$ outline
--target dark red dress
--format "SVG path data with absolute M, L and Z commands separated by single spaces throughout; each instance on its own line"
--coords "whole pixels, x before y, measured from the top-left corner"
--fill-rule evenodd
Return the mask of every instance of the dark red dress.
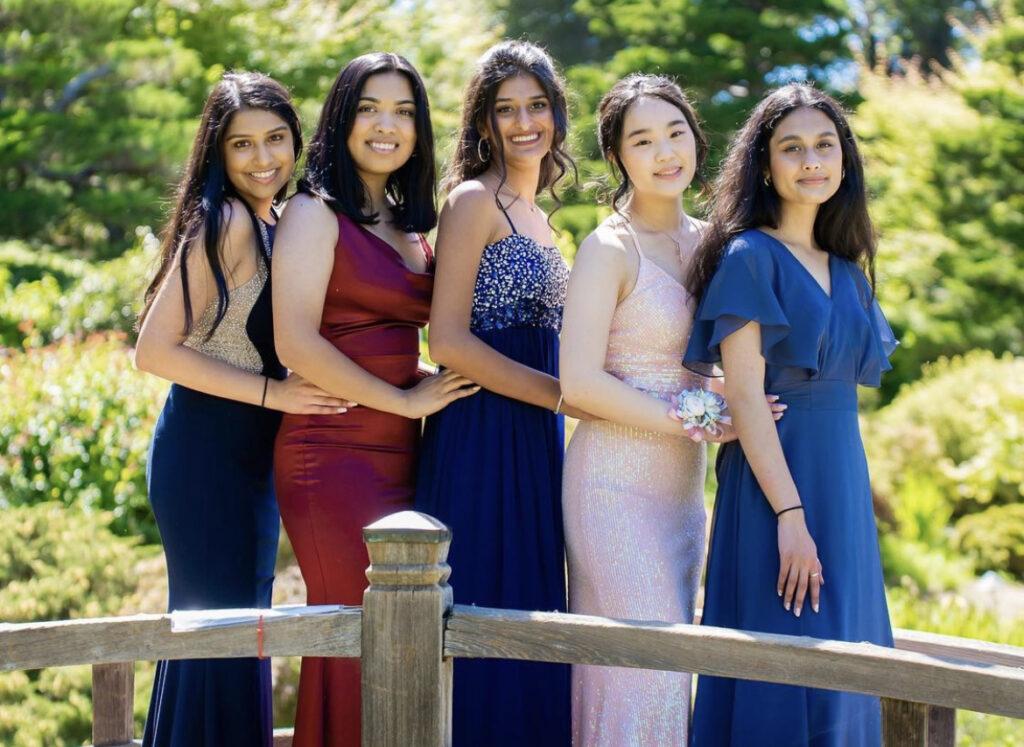
M 361 528 L 388 514 L 412 507 L 421 422 L 362 406 L 338 415 L 285 415 L 276 441 L 275 456 L 276 488 L 281 515 L 307 585 L 307 604 L 361 604 L 369 561 L 362 539 Z M 408 389 L 418 381 L 419 331 L 428 321 L 433 281 L 433 259 L 429 245 L 421 239 L 429 270 L 422 274 L 409 270 L 398 253 L 388 244 L 347 217 L 338 214 L 339 234 L 330 281 L 326 292 L 320 334 L 353 361 L 392 385 Z M 295 747 L 340 747 L 360 744 L 360 675 L 358 659 L 305 658 L 302 662 L 294 742 Z

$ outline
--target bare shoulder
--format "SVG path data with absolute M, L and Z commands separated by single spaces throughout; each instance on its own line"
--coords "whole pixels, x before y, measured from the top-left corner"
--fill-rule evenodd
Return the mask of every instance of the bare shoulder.
M 477 255 L 482 251 L 484 246 L 493 240 L 498 229 L 498 216 L 493 192 L 478 180 L 469 180 L 460 184 L 448 194 L 440 212 L 438 240 L 440 244 L 459 246 L 461 254 L 471 250 Z M 443 247 L 439 247 L 439 254 L 447 250 Z
M 606 263 L 612 263 L 616 266 L 625 268 L 627 258 L 627 249 L 619 228 L 613 219 L 609 218 L 602 222 L 582 241 L 577 254 L 577 262 L 584 257 Z
M 331 247 L 338 241 L 338 221 L 336 213 L 320 198 L 300 192 L 290 199 L 280 219 L 275 237 L 275 255 L 282 247 L 286 250 L 298 241 L 303 247 L 324 245 Z
M 241 265 L 250 260 L 257 248 L 255 230 L 247 207 L 239 198 L 228 198 L 222 207 L 221 214 L 222 239 L 221 244 L 221 258 L 227 269 L 232 272 Z

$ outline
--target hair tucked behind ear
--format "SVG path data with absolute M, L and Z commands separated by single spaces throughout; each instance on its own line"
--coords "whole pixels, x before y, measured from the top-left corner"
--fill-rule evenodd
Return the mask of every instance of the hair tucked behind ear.
M 813 108 L 825 114 L 834 124 L 840 141 L 844 174 L 837 192 L 818 209 L 814 225 L 814 240 L 827 252 L 862 265 L 874 289 L 874 260 L 876 252 L 876 236 L 868 213 L 866 188 L 861 157 L 853 134 L 841 105 L 828 95 L 806 84 L 790 84 L 769 93 L 755 108 L 733 139 L 714 186 L 709 224 L 698 247 L 688 278 L 688 287 L 697 300 L 702 298 L 720 262 L 728 242 L 742 231 L 763 226 L 778 228 L 781 217 L 781 201 L 773 186 L 765 182 L 764 175 L 770 171 L 769 143 L 776 128 L 785 117 L 799 108 Z

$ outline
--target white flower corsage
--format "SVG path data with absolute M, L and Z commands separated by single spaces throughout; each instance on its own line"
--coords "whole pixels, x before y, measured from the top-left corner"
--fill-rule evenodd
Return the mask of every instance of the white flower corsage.
M 719 424 L 731 424 L 731 419 L 727 414 L 726 404 L 723 398 L 717 393 L 701 388 L 683 390 L 675 398 L 675 414 L 687 429 L 700 429 L 712 435 L 718 435 L 722 432 Z

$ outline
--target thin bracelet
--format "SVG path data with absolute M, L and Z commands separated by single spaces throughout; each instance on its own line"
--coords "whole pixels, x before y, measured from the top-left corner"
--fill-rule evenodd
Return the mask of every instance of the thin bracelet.
M 563 403 L 563 399 L 564 395 L 560 393 L 556 407 L 554 410 L 554 414 L 561 414 L 561 408 Z
M 798 510 L 803 510 L 803 504 L 798 504 L 793 506 L 788 507 L 776 512 L 776 517 L 778 518 L 783 514 L 789 511 Z
M 265 402 L 269 381 L 269 377 L 264 376 L 264 383 L 263 390 L 260 403 L 260 407 L 265 407 Z

